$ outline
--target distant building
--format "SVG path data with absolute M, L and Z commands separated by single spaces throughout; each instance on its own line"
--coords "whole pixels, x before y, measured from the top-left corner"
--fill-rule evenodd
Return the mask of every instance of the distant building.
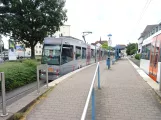
M 121 53 L 120 57 L 122 55 L 126 56 L 127 55 L 126 50 L 126 45 L 121 44 L 117 44 L 115 47 L 119 48 L 121 52 L 120 55 Z
M 70 36 L 70 25 L 63 25 L 65 26 L 61 26 L 59 31 L 58 31 L 53 35 L 58 38 L 58 37 L 63 36 Z
M 93 45 L 99 45 L 99 46 L 103 44 L 109 42 L 106 40 L 101 41 L 103 40 L 99 41 L 101 40 L 97 41 L 94 43 L 90 43 Z
M 141 53 L 142 49 L 142 44 L 144 40 L 145 40 L 157 32 L 161 30 L 161 23 L 157 24 L 151 25 L 147 25 L 143 32 L 141 34 L 139 38 L 138 39 L 138 53 Z

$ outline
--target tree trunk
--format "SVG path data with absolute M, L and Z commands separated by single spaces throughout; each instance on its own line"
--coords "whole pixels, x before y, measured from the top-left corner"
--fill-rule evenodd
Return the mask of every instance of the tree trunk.
M 31 59 L 35 59 L 35 51 L 34 47 L 36 46 L 32 45 L 31 48 Z

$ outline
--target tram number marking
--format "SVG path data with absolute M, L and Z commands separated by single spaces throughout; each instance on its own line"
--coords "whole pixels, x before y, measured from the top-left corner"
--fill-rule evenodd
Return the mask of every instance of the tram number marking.
M 51 68 L 48 68 L 49 73 L 50 72 L 54 72 L 54 69 L 50 67 Z

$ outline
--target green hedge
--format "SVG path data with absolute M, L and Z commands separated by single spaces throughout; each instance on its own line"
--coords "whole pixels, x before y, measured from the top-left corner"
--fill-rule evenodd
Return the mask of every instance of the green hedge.
M 25 85 L 29 83 L 31 83 L 35 81 L 36 81 L 36 67 L 38 63 L 37 61 L 31 60 L 23 60 L 25 61 L 17 62 L 10 62 L 6 63 L 1 67 L 0 68 L 0 72 L 5 72 L 6 89 L 8 91 L 10 91 L 14 89 Z M 1 89 L 1 85 L 0 87 Z
M 140 60 L 141 54 L 136 54 L 135 57 L 135 59 Z

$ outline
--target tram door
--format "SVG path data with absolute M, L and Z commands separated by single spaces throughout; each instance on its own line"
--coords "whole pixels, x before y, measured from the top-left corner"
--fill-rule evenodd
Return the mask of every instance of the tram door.
M 156 37 L 154 37 L 153 40 L 151 47 L 150 60 L 149 75 L 155 82 L 157 79 L 158 66 L 159 56 L 159 51 L 160 41 L 156 39 L 158 38 Z

